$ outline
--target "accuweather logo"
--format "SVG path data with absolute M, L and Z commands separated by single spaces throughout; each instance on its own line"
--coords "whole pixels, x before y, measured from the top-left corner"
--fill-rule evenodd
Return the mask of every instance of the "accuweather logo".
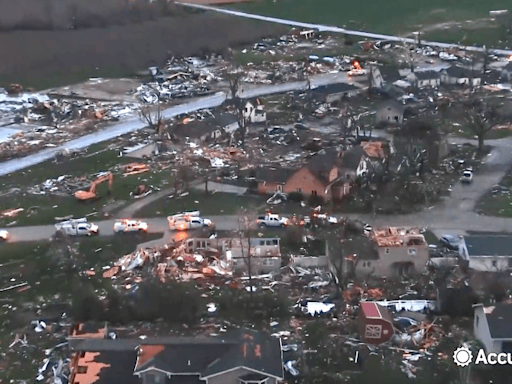
M 486 353 L 484 349 L 480 349 L 477 354 L 474 364 L 477 365 L 512 365 L 512 353 Z M 473 359 L 473 354 L 469 348 L 465 347 L 460 347 L 455 350 L 453 355 L 453 359 L 456 365 L 460 367 L 467 367 L 472 363 Z

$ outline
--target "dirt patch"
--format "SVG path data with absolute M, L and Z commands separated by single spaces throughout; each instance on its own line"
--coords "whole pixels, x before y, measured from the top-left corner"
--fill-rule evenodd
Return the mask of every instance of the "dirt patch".
M 220 52 L 227 47 L 249 43 L 262 37 L 280 34 L 288 28 L 278 25 L 215 14 L 202 13 L 198 14 L 184 14 L 179 17 L 171 17 L 130 25 L 74 30 L 39 31 L 16 31 L 0 34 L 0 46 L 9 47 L 9 53 L 4 55 L 0 63 L 0 86 L 14 82 L 41 89 L 78 82 L 89 77 L 123 77 L 154 64 L 162 65 L 169 56 L 192 55 L 199 52 L 216 51 Z

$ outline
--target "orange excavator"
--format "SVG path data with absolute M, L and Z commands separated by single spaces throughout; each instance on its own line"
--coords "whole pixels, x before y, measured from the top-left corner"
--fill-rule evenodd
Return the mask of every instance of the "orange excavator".
M 111 191 L 113 183 L 113 175 L 110 171 L 101 175 L 95 180 L 92 182 L 88 191 L 77 191 L 74 195 L 76 199 L 83 201 L 92 199 L 96 197 L 96 190 L 98 185 L 104 182 L 109 181 L 109 192 Z

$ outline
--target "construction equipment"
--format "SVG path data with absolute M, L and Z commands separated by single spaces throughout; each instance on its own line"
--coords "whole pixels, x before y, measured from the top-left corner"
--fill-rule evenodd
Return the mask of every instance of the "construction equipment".
M 97 197 L 96 190 L 98 185 L 104 182 L 109 181 L 109 194 L 111 190 L 113 183 L 113 174 L 110 172 L 105 172 L 107 173 L 100 174 L 97 179 L 92 182 L 88 191 L 77 191 L 74 195 L 76 199 L 83 201 L 92 199 Z
M 213 225 L 212 221 L 208 219 L 204 219 L 199 217 L 200 213 L 198 210 L 193 212 L 186 212 L 179 214 L 173 215 L 168 217 L 169 227 L 172 230 L 180 231 L 205 227 L 209 227 Z

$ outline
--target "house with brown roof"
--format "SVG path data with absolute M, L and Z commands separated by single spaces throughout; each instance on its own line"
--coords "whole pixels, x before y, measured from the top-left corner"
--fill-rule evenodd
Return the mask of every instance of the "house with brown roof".
M 69 384 L 256 384 L 275 384 L 284 380 L 283 361 L 280 339 L 253 330 L 239 329 L 227 332 L 221 337 L 149 337 L 143 340 L 137 338 L 121 339 L 86 339 L 74 346 Z
M 340 172 L 341 167 L 343 163 L 343 156 L 336 148 L 329 148 L 321 151 L 311 157 L 303 167 L 294 170 L 281 168 L 265 169 L 261 169 L 257 171 L 256 176 L 258 183 L 258 191 L 261 193 L 273 193 L 280 191 L 287 193 L 297 192 L 307 196 L 316 195 L 328 200 L 335 199 L 340 199 L 347 195 L 350 191 L 351 181 L 346 179 Z M 352 171 L 346 173 L 352 175 Z

